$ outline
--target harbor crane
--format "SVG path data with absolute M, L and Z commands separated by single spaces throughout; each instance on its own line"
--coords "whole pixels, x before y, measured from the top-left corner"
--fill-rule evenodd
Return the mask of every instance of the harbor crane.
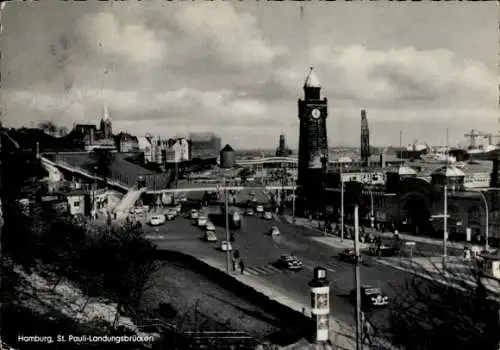
M 477 138 L 485 135 L 484 133 L 479 131 L 475 129 L 472 129 L 472 130 L 465 134 L 463 135 L 466 137 L 470 139 L 470 147 L 474 148 L 476 145 L 476 140 Z
M 488 143 L 489 145 L 493 145 L 493 141 L 494 139 L 498 139 L 500 142 L 500 132 L 498 135 L 490 134 L 492 133 L 488 133 L 484 135 L 484 138 L 488 139 Z

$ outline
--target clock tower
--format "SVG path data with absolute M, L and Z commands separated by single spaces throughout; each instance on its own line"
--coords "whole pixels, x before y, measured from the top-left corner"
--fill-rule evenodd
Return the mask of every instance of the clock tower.
M 298 166 L 298 185 L 301 186 L 301 191 L 305 196 L 306 202 L 311 203 L 318 203 L 316 199 L 322 198 L 322 182 L 326 165 L 328 160 L 328 144 L 326 126 L 326 120 L 328 112 L 327 98 L 321 98 L 321 86 L 317 77 L 312 67 L 311 68 L 303 86 L 304 92 L 304 99 L 298 99 L 298 115 L 300 123 Z

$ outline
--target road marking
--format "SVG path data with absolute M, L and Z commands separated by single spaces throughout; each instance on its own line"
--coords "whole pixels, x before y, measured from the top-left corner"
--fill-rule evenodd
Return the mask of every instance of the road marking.
M 165 239 L 165 236 L 161 235 L 145 235 L 144 237 L 147 239 Z
M 243 271 L 246 273 L 250 275 L 256 276 L 261 275 L 267 275 L 275 273 L 282 273 L 283 271 L 274 267 L 270 265 L 265 265 L 261 266 L 254 266 L 248 267 Z

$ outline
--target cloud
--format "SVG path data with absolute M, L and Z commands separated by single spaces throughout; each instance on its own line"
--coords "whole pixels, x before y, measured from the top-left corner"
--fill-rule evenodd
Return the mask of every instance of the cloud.
M 114 121 L 133 121 L 146 120 L 152 122 L 179 123 L 186 126 L 199 124 L 201 122 L 229 126 L 259 124 L 267 117 L 267 106 L 258 100 L 243 97 L 228 90 L 200 91 L 189 88 L 149 94 L 131 90 L 127 91 L 111 90 L 75 89 L 64 95 L 54 95 L 25 91 L 5 92 L 1 98 L 9 101 L 6 117 L 10 118 L 9 110 L 19 107 L 32 109 L 35 115 L 45 115 L 52 112 L 53 121 L 67 124 L 68 120 L 77 120 L 90 122 L 96 120 L 104 105 L 107 104 Z
M 475 61 L 462 59 L 449 50 L 417 50 L 411 47 L 381 51 L 367 50 L 364 46 L 355 45 L 342 48 L 335 48 L 320 46 L 313 50 L 313 60 L 326 70 L 326 79 L 325 88 L 333 90 L 334 94 L 330 97 L 335 98 L 335 92 L 342 90 L 342 95 L 358 101 L 367 101 L 382 106 L 392 105 L 398 107 L 410 106 L 416 102 L 423 102 L 429 106 L 483 106 L 495 100 L 495 87 L 498 83 L 495 75 L 484 64 Z M 329 82 L 334 83 L 328 87 Z
M 263 64 L 269 64 L 278 57 L 286 52 L 284 48 L 272 45 L 266 40 L 258 26 L 256 19 L 249 13 L 237 13 L 231 3 L 213 3 L 205 4 L 196 4 L 196 6 L 186 6 L 176 13 L 175 20 L 178 29 L 187 36 L 186 40 L 192 40 L 192 45 L 200 49 L 199 53 L 203 55 L 214 54 L 216 58 L 220 60 L 219 64 L 246 68 Z
M 101 13 L 87 15 L 79 24 L 79 30 L 86 40 L 88 45 L 93 51 L 121 58 L 125 58 L 129 60 L 133 63 L 142 64 L 153 64 L 163 62 L 166 58 L 166 43 L 158 39 L 153 31 L 140 24 L 121 24 L 112 12 L 103 12 Z

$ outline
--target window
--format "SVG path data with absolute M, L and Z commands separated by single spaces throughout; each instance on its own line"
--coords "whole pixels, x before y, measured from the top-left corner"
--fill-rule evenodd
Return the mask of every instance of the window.
M 78 208 L 79 206 L 80 208 L 80 201 L 74 201 L 73 204 L 73 206 Z

